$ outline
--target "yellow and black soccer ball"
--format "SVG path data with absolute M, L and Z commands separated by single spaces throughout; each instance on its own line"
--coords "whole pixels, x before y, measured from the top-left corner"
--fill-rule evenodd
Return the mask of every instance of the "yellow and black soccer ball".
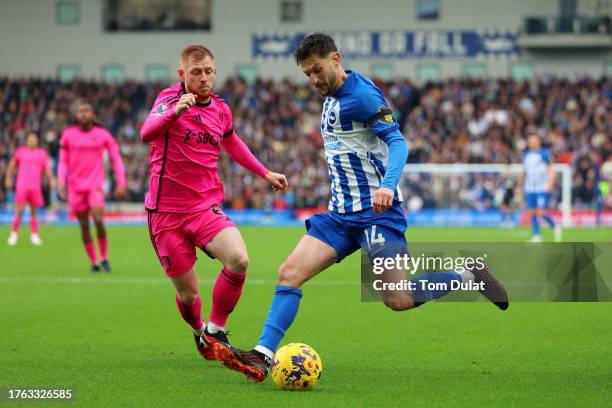
M 309 390 L 314 388 L 321 378 L 323 366 L 321 358 L 313 348 L 303 343 L 290 343 L 280 348 L 275 354 L 272 366 L 272 379 L 280 389 L 287 390 Z

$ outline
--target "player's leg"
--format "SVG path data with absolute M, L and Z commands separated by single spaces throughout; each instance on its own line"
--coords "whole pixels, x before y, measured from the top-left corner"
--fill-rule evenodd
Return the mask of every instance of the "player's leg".
M 351 232 L 373 263 L 376 258 L 388 259 L 396 259 L 398 255 L 402 257 L 409 256 L 405 235 L 407 225 L 403 211 L 400 206 L 396 205 L 380 215 L 371 210 L 360 215 L 359 219 L 353 222 Z M 384 304 L 392 310 L 399 311 L 408 310 L 434 299 L 440 298 L 448 293 L 453 282 L 461 282 L 467 279 L 474 279 L 470 272 L 463 277 L 455 272 L 436 272 L 422 274 L 412 279 L 414 290 L 383 290 L 379 291 Z M 384 283 L 402 283 L 406 278 L 406 271 L 395 266 L 383 271 L 379 279 Z M 423 283 L 442 283 L 442 285 L 435 285 L 435 289 L 431 290 Z
M 105 208 L 104 193 L 102 190 L 95 190 L 90 192 L 89 193 L 87 199 L 89 208 L 92 208 L 92 214 L 96 229 L 97 242 L 101 260 L 100 265 L 105 272 L 111 272 L 111 267 L 108 258 L 108 241 L 107 234 L 104 222 L 104 206 Z
M 338 258 L 338 253 L 333 247 L 317 238 L 309 235 L 305 235 L 290 255 L 280 266 L 274 297 L 256 349 L 267 354 L 273 354 L 285 333 L 294 320 L 297 314 L 302 293 L 301 287 L 307 281 L 336 262 Z
M 460 283 L 477 282 L 486 282 L 485 288 L 480 292 L 502 310 L 508 309 L 508 301 L 506 292 L 502 285 L 493 277 L 486 267 L 481 268 L 463 269 L 454 271 L 432 272 L 424 273 L 415 277 L 410 280 L 413 290 L 381 290 L 380 294 L 385 305 L 393 310 L 398 311 L 408 310 L 421 305 L 431 300 L 440 298 L 448 294 L 453 286 L 458 287 Z M 409 254 L 405 238 L 406 222 L 402 208 L 398 204 L 381 215 L 365 213 L 361 215 L 359 221 L 351 231 L 371 260 L 378 258 L 383 258 L 382 266 L 388 263 L 383 260 L 408 257 Z M 384 271 L 380 278 L 383 283 L 402 283 L 405 279 L 406 271 L 400 268 L 393 262 L 394 267 Z
M 68 205 L 70 214 L 74 214 L 79 222 L 82 242 L 86 253 L 91 264 L 90 272 L 99 272 L 100 268 L 97 261 L 97 257 L 90 230 L 89 216 L 90 210 L 87 193 L 68 189 Z
M 96 230 L 96 234 L 98 246 L 99 251 L 101 260 L 100 265 L 102 269 L 106 272 L 111 272 L 111 268 L 108 259 L 108 244 L 107 233 L 104 221 L 104 207 L 99 207 L 99 206 L 91 209 L 92 216 Z
M 561 225 L 555 223 L 548 211 L 549 209 L 549 203 L 550 193 L 542 193 L 542 205 L 540 211 L 542 217 L 553 230 L 554 236 L 554 241 L 559 243 L 562 239 L 562 232 Z
M 239 231 L 236 227 L 229 227 L 221 230 L 209 243 L 205 245 L 205 251 L 211 256 L 220 260 L 223 265 L 223 267 L 218 276 L 212 294 L 212 306 L 207 328 L 207 333 L 214 334 L 220 332 L 226 332 L 225 327 L 229 316 L 233 311 L 237 304 L 241 296 L 249 262 L 246 246 L 242 237 Z
M 456 271 L 429 272 L 418 275 L 409 281 L 413 283 L 414 290 L 381 290 L 379 292 L 384 303 L 389 309 L 396 311 L 403 311 L 412 309 L 432 300 L 440 298 L 448 294 L 451 290 L 452 285 L 475 280 L 474 274 L 470 270 L 465 270 L 460 273 Z M 383 272 L 380 276 L 380 280 L 384 283 L 402 283 L 406 278 L 406 270 L 396 268 L 392 268 Z M 372 256 L 371 259 L 376 257 L 389 258 L 396 258 L 397 255 L 408 255 L 408 250 L 405 244 L 396 243 Z
M 308 280 L 335 262 L 338 256 L 334 248 L 314 237 L 306 235 L 301 240 L 292 253 L 280 267 L 277 284 L 272 302 L 257 346 L 252 351 L 244 351 L 221 344 L 215 344 L 215 352 L 217 357 L 226 367 L 242 373 L 248 378 L 257 382 L 262 381 L 267 375 L 274 352 L 287 330 L 294 320 L 297 314 L 302 293 L 301 286 Z
M 274 295 L 260 338 L 256 347 L 250 351 L 245 351 L 221 344 L 215 344 L 215 352 L 218 360 L 228 368 L 243 373 L 247 378 L 258 382 L 263 380 L 267 375 L 273 354 L 287 330 L 293 322 L 297 314 L 302 294 L 301 286 L 307 281 L 334 263 L 339 262 L 346 256 L 355 251 L 360 246 L 347 232 L 342 222 L 334 215 L 329 213 L 315 215 L 305 222 L 309 233 L 302 238 L 291 254 L 280 267 Z
M 194 339 L 197 349 L 201 356 L 208 360 L 215 360 L 215 355 L 214 350 L 204 339 L 204 333 L 206 329 L 206 325 L 202 317 L 202 302 L 199 293 L 197 275 L 193 266 L 187 272 L 178 276 L 169 277 L 176 289 L 176 304 L 180 314 L 183 319 L 191 328 L 194 335 Z
M 199 294 L 197 275 L 193 266 L 184 273 L 177 276 L 169 276 L 176 290 L 176 301 L 177 307 L 184 321 L 193 329 L 194 333 L 200 334 L 204 328 L 204 322 L 201 316 L 201 311 L 202 303 Z
M 44 201 L 41 190 L 36 191 L 32 191 L 30 197 L 31 219 L 31 240 L 32 244 L 37 245 L 42 245 L 42 241 L 39 235 L 39 224 L 37 215 L 38 209 L 44 206 Z
M 412 309 L 432 300 L 441 298 L 449 293 L 454 285 L 471 282 L 482 284 L 480 293 L 502 310 L 506 310 L 509 305 L 507 292 L 503 286 L 490 272 L 487 265 L 481 267 L 465 268 L 459 271 L 431 272 L 424 273 L 410 280 L 415 290 L 391 290 L 381 291 L 381 296 L 385 305 L 392 310 L 401 311 Z M 382 274 L 382 282 L 400 283 L 405 278 L 404 271 L 393 269 Z
M 531 222 L 532 236 L 529 242 L 541 242 L 541 237 L 539 221 L 538 216 L 538 193 L 526 193 L 525 197 L 526 199 L 526 205 L 529 217 Z
M 18 233 L 20 226 L 23 212 L 25 208 L 25 204 L 15 204 L 15 213 L 12 225 L 11 232 L 8 239 L 8 245 L 13 246 L 17 244 L 18 238 Z
M 90 229 L 89 214 L 89 209 L 75 214 L 79 222 L 82 242 L 86 253 L 91 264 L 90 272 L 99 272 L 100 268 L 98 264 L 97 256 Z
M 202 318 L 202 303 L 199 293 L 197 276 L 194 266 L 196 259 L 194 246 L 187 238 L 182 229 L 182 224 L 185 218 L 183 214 L 161 213 L 149 213 L 147 219 L 151 241 L 154 249 L 166 274 L 171 280 L 176 290 L 175 299 L 176 306 L 183 320 L 191 327 L 198 352 L 205 358 L 209 360 L 214 360 L 214 351 L 202 340 L 202 335 L 205 328 L 205 323 Z
M 35 245 L 42 245 L 42 241 L 39 235 L 39 226 L 38 219 L 37 215 L 38 207 L 32 204 L 30 207 L 31 211 L 31 219 L 30 223 L 31 227 L 31 243 Z

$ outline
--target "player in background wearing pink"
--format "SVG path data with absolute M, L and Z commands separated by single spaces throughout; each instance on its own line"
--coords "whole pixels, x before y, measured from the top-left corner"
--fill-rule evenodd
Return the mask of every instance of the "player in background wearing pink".
M 38 147 L 38 136 L 34 131 L 27 134 L 26 146 L 18 148 L 9 164 L 5 179 L 5 186 L 7 190 L 13 189 L 13 176 L 16 169 L 17 171 L 17 179 L 15 185 L 15 215 L 10 235 L 8 239 L 8 244 L 12 246 L 17 244 L 18 238 L 18 232 L 25 207 L 29 204 L 31 211 L 31 242 L 35 245 L 42 245 L 42 241 L 39 236 L 38 227 L 37 209 L 44 206 L 44 201 L 41 188 L 42 176 L 44 174 L 48 178 L 50 190 L 54 190 L 55 180 L 50 168 L 50 163 L 47 154 L 44 149 Z
M 107 272 L 112 272 L 108 258 L 108 240 L 103 218 L 105 204 L 103 186 L 105 176 L 104 157 L 104 152 L 107 151 L 114 171 L 116 184 L 115 198 L 122 200 L 125 196 L 125 188 L 126 184 L 124 167 L 117 144 L 110 133 L 95 122 L 93 108 L 89 103 L 83 100 L 77 100 L 74 105 L 75 123 L 63 131 L 60 143 L 60 150 L 58 170 L 58 182 L 59 194 L 64 199 L 68 199 L 69 212 L 76 215 L 80 225 L 82 241 L 86 252 L 91 264 L 90 272 L 98 272 L 102 269 Z M 90 229 L 89 216 L 91 212 L 96 228 L 98 245 L 101 261 L 99 265 Z
M 161 92 L 141 130 L 141 139 L 150 145 L 150 186 L 145 201 L 152 244 L 164 270 L 176 289 L 176 304 L 183 319 L 191 326 L 198 351 L 205 359 L 214 360 L 213 344 L 219 341 L 227 342 L 225 324 L 240 297 L 249 261 L 245 244 L 239 231 L 218 205 L 224 198 L 223 185 L 218 176 L 217 163 L 222 149 L 243 167 L 270 183 L 274 191 L 286 191 L 288 184 L 285 176 L 268 170 L 253 155 L 245 144 L 233 131 L 232 114 L 227 104 L 213 92 L 216 75 L 214 55 L 204 46 L 190 46 L 182 50 L 178 72 L 181 82 Z M 223 266 L 213 290 L 211 312 L 207 325 L 202 318 L 197 276 L 194 266 L 196 259 L 196 246 L 211 257 L 219 259 Z

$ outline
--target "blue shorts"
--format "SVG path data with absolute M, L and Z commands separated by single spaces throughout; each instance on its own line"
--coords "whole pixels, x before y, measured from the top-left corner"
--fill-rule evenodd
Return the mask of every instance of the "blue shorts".
M 547 192 L 538 192 L 536 193 L 526 193 L 525 196 L 526 201 L 526 205 L 528 209 L 548 209 L 548 202 L 551 195 Z
M 408 225 L 401 205 L 397 204 L 382 214 L 376 214 L 372 208 L 354 213 L 344 214 L 333 212 L 320 213 L 308 218 L 305 222 L 307 234 L 324 242 L 334 248 L 338 256 L 337 263 L 361 247 L 370 255 L 378 252 L 385 247 L 406 248 L 405 232 Z

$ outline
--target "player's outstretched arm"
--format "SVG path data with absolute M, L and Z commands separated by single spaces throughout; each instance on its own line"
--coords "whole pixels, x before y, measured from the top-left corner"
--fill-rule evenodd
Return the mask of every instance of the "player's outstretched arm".
M 119 147 L 115 140 L 110 133 L 108 133 L 106 142 L 105 146 L 109 155 L 110 160 L 114 171 L 117 188 L 115 194 L 118 199 L 123 199 L 126 194 L 126 184 L 125 169 L 120 153 Z
M 65 200 L 66 198 L 66 184 L 69 149 L 68 139 L 65 134 L 61 136 L 60 144 L 60 148 L 58 164 L 58 172 L 57 179 L 58 189 L 58 193 L 61 198 Z
M 51 164 L 48 160 L 46 166 L 45 171 L 45 175 L 47 178 L 49 183 L 49 187 L 51 191 L 55 189 L 56 185 L 56 181 L 52 171 L 51 168 Z
M 283 192 L 287 191 L 288 187 L 288 182 L 286 176 L 282 174 L 269 171 L 266 175 L 265 178 L 268 183 L 272 185 L 273 191 L 279 191 Z
M 10 191 L 13 187 L 13 178 L 16 167 L 15 159 L 11 159 L 8 166 L 5 177 L 4 184 L 5 182 L 5 188 Z
M 549 161 L 547 169 L 548 169 L 548 175 L 546 187 L 546 192 L 551 193 L 553 190 L 555 182 L 555 177 L 556 177 L 554 165 L 552 158 L 549 158 Z
M 234 133 L 233 133 L 223 139 L 223 146 L 232 159 L 239 163 L 241 166 L 269 182 L 275 191 L 286 191 L 288 184 L 286 177 L 282 174 L 271 172 L 254 156 L 246 144 Z

